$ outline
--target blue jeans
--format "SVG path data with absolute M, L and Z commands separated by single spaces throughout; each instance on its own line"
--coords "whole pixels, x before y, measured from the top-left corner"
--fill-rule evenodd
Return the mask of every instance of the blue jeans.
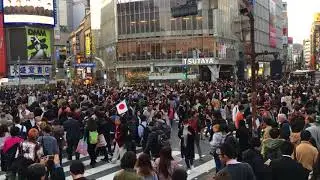
M 215 152 L 214 157 L 216 168 L 216 173 L 217 173 L 222 169 L 222 165 L 218 154 L 216 153 Z

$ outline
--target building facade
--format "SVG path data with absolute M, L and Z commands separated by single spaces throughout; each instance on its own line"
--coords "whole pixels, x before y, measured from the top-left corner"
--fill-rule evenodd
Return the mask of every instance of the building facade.
M 222 0 L 218 2 L 213 0 L 206 0 L 198 1 L 198 15 L 175 18 L 171 16 L 171 7 L 174 7 L 180 1 L 172 0 L 143 0 L 139 1 L 121 0 L 105 0 L 103 3 L 101 29 L 101 49 L 99 53 L 106 61 L 109 77 L 113 77 L 122 82 L 127 82 L 131 79 L 148 79 L 152 80 L 171 79 L 184 79 L 186 70 L 188 75 L 187 79 L 194 79 L 213 80 L 219 77 L 219 71 L 231 76 L 233 72 L 232 67 L 237 59 L 238 41 L 231 29 L 231 24 L 234 18 L 238 17 L 238 5 L 237 1 L 231 0 Z
M 310 69 L 313 70 L 319 69 L 320 55 L 320 13 L 316 13 L 315 15 L 314 13 L 314 17 L 311 30 L 310 42 L 311 46 L 311 58 Z
M 234 67 L 239 59 L 243 59 L 248 64 L 245 68 L 246 73 L 250 78 L 250 69 L 249 58 L 245 56 L 248 52 L 250 37 L 249 30 L 246 23 L 247 19 L 240 16 L 239 9 L 240 0 L 201 0 L 197 1 L 198 9 L 198 15 L 173 18 L 171 12 L 171 8 L 176 6 L 179 0 L 143 0 L 139 1 L 133 0 L 104 0 L 101 13 L 101 40 L 99 48 L 99 56 L 105 60 L 107 65 L 108 77 L 113 77 L 119 81 L 127 81 L 131 79 L 147 79 L 151 80 L 172 79 L 184 79 L 215 80 L 218 78 L 230 77 L 234 76 Z M 283 47 L 282 40 L 283 31 L 281 18 L 282 8 L 282 0 L 257 0 L 254 6 L 255 23 L 256 52 L 281 52 Z M 259 71 L 261 76 L 270 74 L 270 64 L 262 62 L 259 66 L 264 69 Z M 272 56 L 258 57 L 262 61 L 269 61 L 274 60 Z M 272 27 L 272 34 L 269 28 Z M 269 24 L 272 20 L 272 26 Z

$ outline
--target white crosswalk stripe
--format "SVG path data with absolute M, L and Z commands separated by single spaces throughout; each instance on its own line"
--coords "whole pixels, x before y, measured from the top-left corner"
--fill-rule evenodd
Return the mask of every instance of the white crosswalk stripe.
M 80 156 L 80 160 L 83 162 L 86 167 L 85 173 L 85 177 L 92 176 L 94 176 L 94 179 L 100 180 L 104 180 L 113 179 L 114 175 L 120 170 L 120 164 L 119 160 L 116 164 L 108 163 L 104 163 L 102 164 L 98 162 L 104 157 L 98 157 L 97 160 L 98 164 L 95 168 L 91 168 L 90 165 L 90 159 L 86 156 Z M 188 180 L 191 180 L 211 170 L 215 167 L 214 162 L 214 160 L 209 160 L 209 161 L 201 163 L 201 164 L 197 166 L 192 170 L 190 175 L 188 176 Z M 69 171 L 70 169 L 70 163 L 65 157 L 62 161 L 63 165 L 63 171 L 65 172 L 66 176 L 66 180 L 72 180 L 72 178 Z M 172 151 L 172 155 L 177 162 L 179 162 L 180 167 L 185 165 L 185 164 L 184 160 L 179 156 L 181 155 L 180 151 Z M 1 174 L 3 175 L 0 175 L 0 180 L 5 179 L 5 174 Z M 136 150 L 139 152 L 137 155 L 138 157 L 141 152 L 141 147 Z M 199 155 L 197 154 L 196 153 L 195 160 L 195 161 L 199 159 Z M 108 174 L 105 173 L 108 172 Z

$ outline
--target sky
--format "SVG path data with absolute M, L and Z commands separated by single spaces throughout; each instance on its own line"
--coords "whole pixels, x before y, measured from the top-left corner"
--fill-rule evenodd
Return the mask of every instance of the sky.
M 288 3 L 288 26 L 289 36 L 294 38 L 294 43 L 301 43 L 302 45 L 303 40 L 310 37 L 311 26 L 313 19 L 313 14 L 316 12 L 320 12 L 320 0 L 282 0 Z

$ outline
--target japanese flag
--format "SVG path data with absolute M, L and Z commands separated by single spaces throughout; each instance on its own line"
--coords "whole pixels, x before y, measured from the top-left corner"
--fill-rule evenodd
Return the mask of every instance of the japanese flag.
M 116 105 L 117 111 L 119 115 L 124 113 L 128 111 L 128 108 L 125 100 L 122 101 Z

